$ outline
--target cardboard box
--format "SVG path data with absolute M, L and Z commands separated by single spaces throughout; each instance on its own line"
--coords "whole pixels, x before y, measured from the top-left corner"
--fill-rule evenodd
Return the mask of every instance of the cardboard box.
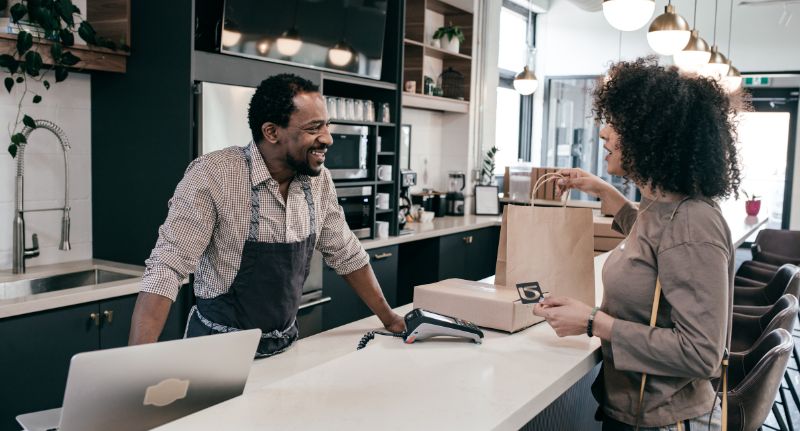
M 438 282 L 414 287 L 414 308 L 420 308 L 472 322 L 478 326 L 510 332 L 516 332 L 544 320 L 532 314 L 532 305 L 522 304 L 515 288 L 511 288 L 461 279 L 449 279 Z

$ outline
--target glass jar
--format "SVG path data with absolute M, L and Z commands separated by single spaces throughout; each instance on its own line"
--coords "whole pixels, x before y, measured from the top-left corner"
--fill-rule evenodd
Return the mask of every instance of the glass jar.
M 336 118 L 340 120 L 346 120 L 346 99 L 344 98 L 338 97 L 336 98 L 337 112 L 337 116 Z
M 354 115 L 352 119 L 356 121 L 364 121 L 364 112 L 363 107 L 364 103 L 362 100 L 356 99 L 354 101 Z
M 353 99 L 347 98 L 346 100 L 345 98 L 346 110 L 346 114 L 344 119 L 347 120 L 356 120 L 355 111 L 355 103 Z
M 364 112 L 364 121 L 373 122 L 374 122 L 376 117 L 375 114 L 375 110 L 374 103 L 370 100 L 366 100 L 368 101 L 365 101 L 363 106 Z
M 328 112 L 329 118 L 333 120 L 338 119 L 337 112 L 337 97 L 327 96 L 325 97 L 326 101 L 326 104 Z
M 390 123 L 391 121 L 390 107 L 389 103 L 384 102 L 381 106 L 380 119 L 381 122 L 386 123 Z

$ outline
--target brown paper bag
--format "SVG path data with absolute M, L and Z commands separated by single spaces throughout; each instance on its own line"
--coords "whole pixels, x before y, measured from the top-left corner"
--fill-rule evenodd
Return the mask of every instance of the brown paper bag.
M 503 213 L 496 268 L 495 284 L 514 288 L 519 283 L 538 281 L 544 291 L 548 291 L 553 296 L 568 296 L 593 306 L 595 301 L 593 238 L 593 216 L 590 208 L 551 207 L 506 205 Z M 556 177 L 552 175 L 540 178 L 539 187 L 545 181 Z M 537 191 L 533 188 L 532 195 Z

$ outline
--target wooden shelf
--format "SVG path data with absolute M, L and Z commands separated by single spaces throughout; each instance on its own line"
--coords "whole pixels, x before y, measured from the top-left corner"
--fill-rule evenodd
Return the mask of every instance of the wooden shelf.
M 423 95 L 414 93 L 403 92 L 402 97 L 402 105 L 405 107 L 420 109 L 446 112 L 465 113 L 469 113 L 470 102 L 466 101 L 436 96 Z
M 74 66 L 70 67 L 71 70 L 87 70 L 102 71 L 124 73 L 126 70 L 126 61 L 129 53 L 122 51 L 114 51 L 109 49 L 84 45 L 76 45 L 69 47 L 64 47 L 64 51 L 72 51 L 82 60 Z M 44 64 L 49 65 L 53 65 L 53 60 L 50 52 L 52 43 L 51 41 L 34 38 L 33 46 L 31 49 L 37 51 L 41 56 Z M 16 50 L 17 34 L 0 33 L 0 51 L 5 52 L 12 52 Z
M 458 59 L 468 61 L 472 60 L 471 56 L 459 53 L 454 53 L 443 49 L 428 45 L 426 45 L 421 42 L 409 39 L 404 39 L 404 43 L 407 45 L 417 46 L 423 48 L 423 54 L 440 60 L 451 59 Z

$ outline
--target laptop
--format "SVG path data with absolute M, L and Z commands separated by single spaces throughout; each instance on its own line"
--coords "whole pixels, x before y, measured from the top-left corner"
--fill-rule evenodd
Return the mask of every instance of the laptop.
M 221 334 L 75 354 L 71 361 L 62 408 L 20 415 L 16 419 L 28 431 L 60 430 L 65 431 L 117 430 L 122 431 L 144 430 L 152 428 L 222 402 L 242 394 L 261 334 L 259 329 Z

